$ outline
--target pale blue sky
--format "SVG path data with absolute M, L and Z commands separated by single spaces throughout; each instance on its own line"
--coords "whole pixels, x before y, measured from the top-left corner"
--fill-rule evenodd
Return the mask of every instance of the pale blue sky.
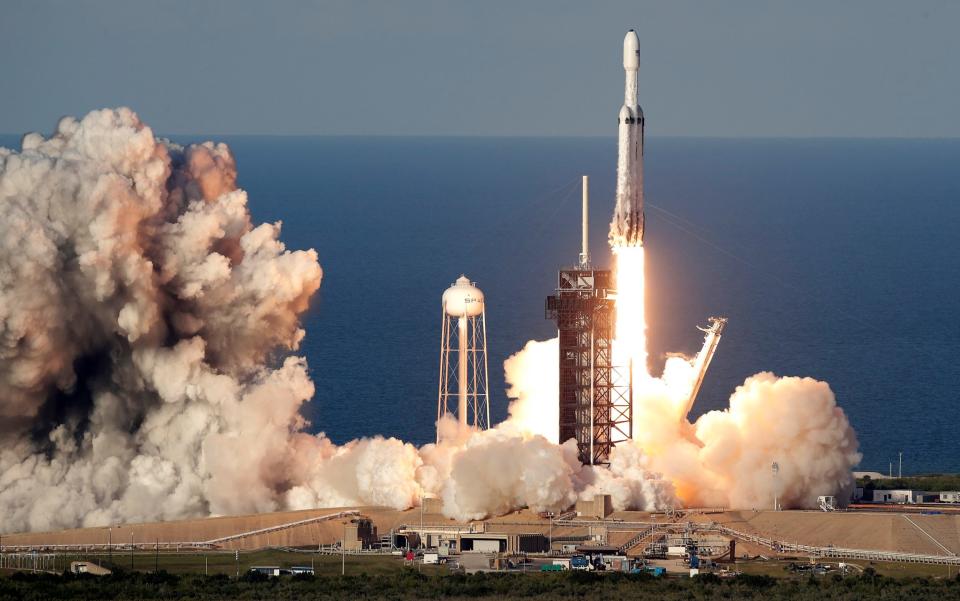
M 640 96 L 651 135 L 938 137 L 960 137 L 960 2 L 945 0 L 891 1 L 566 1 L 267 1 L 0 0 L 0 132 L 49 131 L 58 117 L 103 106 L 130 105 L 157 131 L 168 133 L 354 134 L 613 135 L 622 92 L 621 41 L 626 28 L 637 28 L 641 44 Z

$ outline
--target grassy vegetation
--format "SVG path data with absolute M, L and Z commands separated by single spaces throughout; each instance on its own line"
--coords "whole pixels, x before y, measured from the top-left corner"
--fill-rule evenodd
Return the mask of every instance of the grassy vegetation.
M 879 575 L 892 578 L 941 578 L 950 579 L 956 577 L 958 573 L 958 566 L 885 562 L 872 562 L 857 560 L 844 560 L 844 563 L 858 566 L 861 570 L 872 569 Z M 786 569 L 791 562 L 787 560 L 771 560 L 765 561 L 737 562 L 736 569 L 746 574 L 781 578 L 794 576 Z M 796 559 L 795 563 L 805 563 L 807 559 Z M 836 560 L 831 560 L 831 565 L 836 565 Z
M 889 577 L 896 578 L 954 578 L 960 573 L 957 566 L 918 564 L 886 562 L 871 562 L 850 561 L 864 568 L 871 567 L 879 574 Z
M 238 561 L 234 552 L 182 553 L 163 552 L 159 553 L 107 554 L 89 554 L 65 555 L 58 559 L 58 569 L 68 567 L 71 561 L 90 561 L 115 570 L 150 572 L 157 570 L 178 574 L 219 575 L 234 576 L 245 573 L 253 566 L 277 566 L 287 568 L 294 566 L 312 566 L 318 576 L 332 576 L 341 574 L 341 555 L 321 555 L 280 550 L 263 550 L 252 552 L 240 552 Z M 347 575 L 364 573 L 371 575 L 393 574 L 403 570 L 404 562 L 396 556 L 370 555 L 345 555 L 345 570 Z M 418 569 L 426 573 L 438 573 L 446 571 L 444 567 L 433 565 L 424 565 Z
M 541 601 L 556 599 L 576 599 L 581 601 L 630 599 L 666 601 L 694 599 L 752 599 L 770 601 L 782 599 L 851 601 L 870 598 L 960 599 L 960 579 L 891 579 L 868 570 L 862 575 L 844 578 L 835 577 L 779 579 L 766 576 L 746 575 L 722 580 L 713 575 L 693 579 L 657 578 L 647 575 L 605 574 L 578 572 L 532 574 L 421 574 L 408 566 L 391 574 L 273 578 L 245 576 L 239 579 L 224 576 L 174 575 L 164 572 L 154 573 L 120 572 L 105 577 L 20 574 L 0 579 L 0 600 L 20 600 L 24 601 L 98 599 L 121 601 L 131 600 L 202 599 L 207 601 L 257 599 L 300 600 L 353 599 L 537 599 Z
M 914 476 L 899 478 L 876 480 L 866 477 L 857 480 L 857 485 L 866 489 L 883 490 L 909 489 L 914 490 L 945 491 L 960 491 L 960 474 L 929 474 L 931 475 Z

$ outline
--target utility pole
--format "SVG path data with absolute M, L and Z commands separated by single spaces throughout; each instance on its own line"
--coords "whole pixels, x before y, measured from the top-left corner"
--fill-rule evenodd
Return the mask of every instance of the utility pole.
M 159 540 L 157 537 L 156 541 L 155 554 L 155 572 L 156 574 L 159 570 Z
M 108 527 L 108 562 L 112 565 L 112 527 Z
M 902 480 L 902 451 L 901 451 L 897 454 L 899 455 L 898 460 L 898 478 Z
M 130 567 L 131 573 L 134 569 L 134 536 L 133 531 L 131 528 L 130 541 Z
M 420 530 L 419 534 L 420 540 L 420 546 L 423 547 L 423 553 L 426 549 L 424 546 L 423 536 L 424 536 L 423 526 L 424 510 L 424 498 L 421 493 L 420 518 Z M 422 572 L 423 554 L 421 554 L 421 560 L 418 564 L 418 572 Z
M 549 532 L 548 555 L 552 555 L 553 550 L 552 543 L 552 531 L 554 516 L 553 512 L 551 512 L 550 517 L 549 528 Z
M 341 544 L 342 564 L 342 571 L 341 575 L 345 577 L 345 550 L 346 540 L 347 526 L 347 522 L 344 522 L 344 532 Z

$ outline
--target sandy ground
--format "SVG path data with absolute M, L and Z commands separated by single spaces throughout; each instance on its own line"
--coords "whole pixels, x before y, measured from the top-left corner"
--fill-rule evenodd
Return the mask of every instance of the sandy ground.
M 960 516 L 857 512 L 782 511 L 727 511 L 692 515 L 682 519 L 703 522 L 717 522 L 739 531 L 802 544 L 941 555 L 960 552 Z M 158 523 L 128 524 L 41 533 L 3 534 L 0 545 L 87 545 L 108 543 L 199 542 L 338 512 L 341 508 L 332 508 L 226 517 L 216 517 Z M 281 546 L 302 547 L 335 543 L 342 539 L 345 519 L 296 526 L 275 532 L 261 534 L 222 544 L 222 548 L 247 550 Z M 665 516 L 639 512 L 618 512 L 611 515 L 605 525 L 586 527 L 553 526 L 552 533 L 555 540 L 605 533 L 609 545 L 618 546 L 633 538 L 643 527 L 629 522 L 670 521 Z M 526 510 L 487 520 L 482 526 L 489 532 L 517 534 L 522 533 L 550 533 L 550 523 L 533 512 Z M 418 508 L 400 511 L 379 507 L 353 507 L 373 521 L 381 535 L 403 524 L 418 526 L 422 517 Z M 422 516 L 424 525 L 455 525 L 459 523 L 434 513 L 427 513 Z M 769 550 L 738 542 L 738 554 L 770 554 Z
M 885 513 L 861 511 L 849 512 L 792 511 L 730 511 L 719 514 L 698 517 L 698 521 L 715 521 L 737 530 L 789 542 L 819 546 L 830 546 L 940 555 L 960 552 L 960 516 Z

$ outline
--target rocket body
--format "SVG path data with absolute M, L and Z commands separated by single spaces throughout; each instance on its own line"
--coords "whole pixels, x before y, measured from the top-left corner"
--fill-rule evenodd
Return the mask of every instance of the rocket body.
M 630 29 L 624 38 L 623 59 L 625 74 L 625 88 L 624 103 L 619 112 L 617 181 L 616 192 L 616 205 L 610 232 L 610 241 L 613 246 L 642 246 L 644 232 L 643 161 L 644 129 L 644 117 L 638 101 L 639 40 L 635 31 Z

